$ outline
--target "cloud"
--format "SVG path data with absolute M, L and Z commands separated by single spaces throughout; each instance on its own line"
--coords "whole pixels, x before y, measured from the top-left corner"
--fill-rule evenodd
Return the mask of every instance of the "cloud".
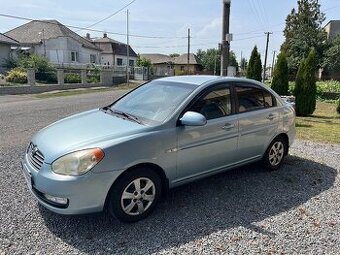
M 210 21 L 210 23 L 206 25 L 200 30 L 196 33 L 196 36 L 200 38 L 209 37 L 214 37 L 221 32 L 222 26 L 222 22 L 221 18 L 214 18 L 214 19 Z

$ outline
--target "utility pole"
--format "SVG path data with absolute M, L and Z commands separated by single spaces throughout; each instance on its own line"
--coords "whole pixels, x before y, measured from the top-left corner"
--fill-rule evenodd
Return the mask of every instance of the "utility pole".
M 272 66 L 271 74 L 271 78 L 273 77 L 274 67 L 275 62 L 274 64 L 275 61 L 276 52 L 274 49 L 273 53 Z
M 189 74 L 190 70 L 190 28 L 188 28 L 188 46 L 187 61 L 187 74 Z
M 127 8 L 127 47 L 126 45 L 127 51 L 127 61 L 126 68 L 127 86 L 129 86 L 129 66 L 130 68 L 129 63 L 129 52 L 130 54 L 129 50 L 130 46 L 129 45 L 129 11 Z
M 222 37 L 221 52 L 222 50 L 221 59 L 221 71 L 220 75 L 223 76 L 227 76 L 227 70 L 229 63 L 229 50 L 230 46 L 231 36 L 229 33 L 229 28 L 230 12 L 231 0 L 223 0 L 223 12 L 222 33 Z
M 267 36 L 266 48 L 265 55 L 264 65 L 263 76 L 263 80 L 262 80 L 264 83 L 265 79 L 266 72 L 267 58 L 268 52 L 269 38 L 270 34 L 274 34 L 271 32 L 265 32 L 265 33 Z

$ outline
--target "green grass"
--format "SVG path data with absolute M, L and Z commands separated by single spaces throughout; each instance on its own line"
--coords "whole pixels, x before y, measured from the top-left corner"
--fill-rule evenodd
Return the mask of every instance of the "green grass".
M 129 86 L 125 83 L 117 86 L 112 87 L 98 88 L 97 88 L 75 89 L 52 92 L 43 93 L 35 95 L 36 98 L 50 98 L 54 97 L 73 96 L 77 95 L 86 94 L 100 92 L 104 92 L 118 90 L 123 90 L 132 89 L 141 84 L 139 83 L 130 83 Z
M 336 111 L 336 104 L 317 101 L 317 105 L 316 110 L 311 116 L 305 117 L 296 117 L 297 139 L 309 140 L 326 143 L 340 144 L 340 115 Z

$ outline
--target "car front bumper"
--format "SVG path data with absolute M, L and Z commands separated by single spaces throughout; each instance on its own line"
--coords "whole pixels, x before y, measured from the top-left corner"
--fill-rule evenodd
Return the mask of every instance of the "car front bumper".
M 61 214 L 81 214 L 99 212 L 104 209 L 105 201 L 108 193 L 113 183 L 121 172 L 119 171 L 113 171 L 101 173 L 95 173 L 91 171 L 84 175 L 80 176 L 66 176 L 54 174 L 51 169 L 51 165 L 44 163 L 39 171 L 31 165 L 27 158 L 27 153 L 22 161 L 22 170 L 26 180 L 29 189 L 32 194 L 38 201 L 41 205 L 54 212 Z M 67 199 L 67 204 L 62 204 L 54 203 L 46 198 L 45 194 L 55 197 Z

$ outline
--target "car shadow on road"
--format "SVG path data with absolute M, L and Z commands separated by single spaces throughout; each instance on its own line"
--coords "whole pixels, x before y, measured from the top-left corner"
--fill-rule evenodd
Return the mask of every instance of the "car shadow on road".
M 49 230 L 62 240 L 80 251 L 91 254 L 96 253 L 141 254 L 147 254 L 169 248 L 173 248 L 221 230 L 226 230 L 236 227 L 244 227 L 265 235 L 274 236 L 276 235 L 255 223 L 267 218 L 301 206 L 307 201 L 332 187 L 337 174 L 336 169 L 302 158 L 290 156 L 286 160 L 285 164 L 280 170 L 272 172 L 266 172 L 260 164 L 252 164 L 174 189 L 164 201 L 160 202 L 156 211 L 145 220 L 131 224 L 124 224 L 112 218 L 106 213 L 78 216 L 63 216 L 52 213 L 40 206 L 40 212 Z

